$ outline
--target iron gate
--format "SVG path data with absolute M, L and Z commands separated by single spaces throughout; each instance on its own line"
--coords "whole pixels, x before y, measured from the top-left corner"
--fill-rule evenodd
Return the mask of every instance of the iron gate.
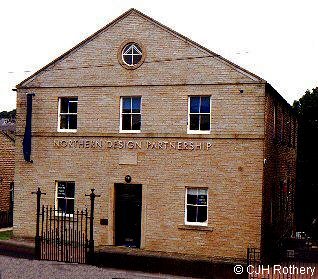
M 77 210 L 69 214 L 66 214 L 60 210 L 47 206 L 41 205 L 41 195 L 46 195 L 38 187 L 38 191 L 32 193 L 37 195 L 37 214 L 36 225 L 35 248 L 36 257 L 41 260 L 58 261 L 76 263 L 92 263 L 94 256 L 94 242 L 93 231 L 94 209 L 94 203 L 95 197 L 99 197 L 99 195 L 95 195 L 94 189 L 91 189 L 91 194 L 84 196 L 90 196 L 91 204 L 90 212 L 86 209 L 81 211 Z
M 82 263 L 87 263 L 88 241 L 88 221 L 89 217 L 86 208 L 83 212 L 78 210 L 71 215 L 67 215 L 58 210 L 53 209 L 50 207 L 43 205 L 40 215 L 41 230 L 40 228 L 41 244 L 40 259 L 45 260 L 69 262 Z

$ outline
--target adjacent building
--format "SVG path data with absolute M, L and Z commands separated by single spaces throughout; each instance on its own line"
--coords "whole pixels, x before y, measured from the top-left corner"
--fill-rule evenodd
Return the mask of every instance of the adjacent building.
M 294 199 L 297 135 L 297 120 L 287 102 L 263 79 L 225 59 L 136 10 L 131 9 L 85 40 L 22 82 L 17 87 L 17 119 L 15 184 L 14 235 L 33 238 L 35 231 L 35 197 L 29 194 L 39 187 L 47 194 L 42 197 L 43 203 L 54 206 L 71 218 L 74 210 L 90 205 L 86 196 L 92 187 L 100 197 L 96 199 L 95 232 L 95 244 L 133 247 L 151 251 L 160 251 L 210 257 L 244 259 L 248 246 L 261 248 L 263 252 L 271 241 L 292 234 L 294 219 Z
M 15 154 L 15 143 L 14 136 L 10 132 L 2 131 L 0 129 L 0 212 L 7 212 L 11 210 L 13 205 L 13 188 L 14 176 Z

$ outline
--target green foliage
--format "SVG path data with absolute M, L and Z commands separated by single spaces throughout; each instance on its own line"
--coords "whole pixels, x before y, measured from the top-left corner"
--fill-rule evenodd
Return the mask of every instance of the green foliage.
M 303 96 L 299 100 L 294 102 L 293 107 L 299 117 L 298 142 L 298 163 L 297 174 L 298 178 L 297 193 L 297 215 L 298 219 L 297 222 L 301 229 L 307 229 L 307 231 L 311 231 L 311 226 L 313 219 L 318 218 L 318 209 L 317 205 L 318 195 L 318 118 L 318 87 L 311 90 L 307 90 Z
M 12 235 L 12 230 L 8 230 L 10 231 L 4 231 L 0 232 L 0 240 L 6 240 L 11 239 L 13 234 Z
M 0 118 L 4 118 L 14 120 L 16 119 L 16 109 L 13 110 L 8 112 L 9 111 L 4 111 L 0 112 Z
M 318 87 L 317 87 L 312 90 L 313 91 L 307 90 L 305 93 L 299 100 L 300 101 L 295 101 L 293 106 L 296 111 L 301 118 L 301 120 L 303 120 L 307 121 L 311 124 L 313 128 L 318 128 L 317 124 L 318 116 Z

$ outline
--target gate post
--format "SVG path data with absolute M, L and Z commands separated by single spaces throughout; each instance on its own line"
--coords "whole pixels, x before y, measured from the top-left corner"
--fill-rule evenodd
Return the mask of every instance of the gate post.
M 40 224 L 39 226 L 40 218 L 40 206 L 41 194 L 46 195 L 46 193 L 41 192 L 40 188 L 39 186 L 36 192 L 31 192 L 32 194 L 36 194 L 37 196 L 37 209 L 36 228 L 35 245 L 35 255 L 37 259 L 40 259 L 41 257 L 41 239 L 39 231 Z
M 93 225 L 94 217 L 94 207 L 95 197 L 100 197 L 100 195 L 97 195 L 94 193 L 95 189 L 91 189 L 91 193 L 89 194 L 84 195 L 90 197 L 91 204 L 90 209 L 90 235 L 88 247 L 88 263 L 93 263 L 94 255 L 94 223 Z

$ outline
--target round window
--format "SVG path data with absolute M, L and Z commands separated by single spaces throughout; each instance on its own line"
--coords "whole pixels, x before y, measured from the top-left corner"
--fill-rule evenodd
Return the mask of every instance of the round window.
M 141 63 L 143 56 L 141 47 L 138 44 L 134 43 L 129 43 L 125 45 L 122 51 L 122 60 L 125 65 L 132 67 L 137 65 L 140 63 Z

